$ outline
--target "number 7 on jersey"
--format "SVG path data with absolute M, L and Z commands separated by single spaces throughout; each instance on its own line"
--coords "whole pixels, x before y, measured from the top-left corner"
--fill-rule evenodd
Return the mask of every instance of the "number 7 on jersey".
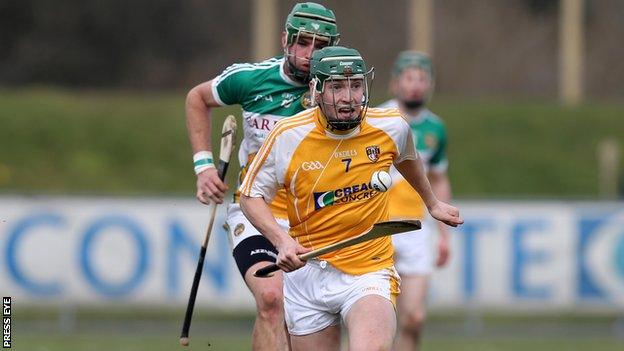
M 349 169 L 352 159 L 350 158 L 343 158 L 345 159 L 341 159 L 341 162 L 345 163 L 345 173 L 349 171 Z

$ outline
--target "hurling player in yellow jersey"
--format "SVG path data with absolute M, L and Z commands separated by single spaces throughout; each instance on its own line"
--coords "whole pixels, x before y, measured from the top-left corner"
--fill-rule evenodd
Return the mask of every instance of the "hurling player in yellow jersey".
M 388 236 L 342 249 L 306 262 L 299 260 L 298 255 L 362 233 L 378 222 L 387 220 L 389 215 L 386 195 L 371 188 L 370 179 L 373 172 L 388 169 L 393 164 L 421 196 L 431 216 L 453 227 L 463 223 L 456 208 L 438 200 L 433 193 L 415 148 L 409 126 L 397 109 L 368 109 L 368 77 L 371 73 L 357 50 L 335 46 L 315 51 L 312 56 L 310 91 L 313 100 L 318 106 L 277 123 L 256 155 L 240 188 L 242 210 L 253 225 L 279 249 L 277 264 L 284 272 L 284 301 L 286 322 L 294 350 L 338 350 L 340 346 L 340 328 L 342 320 L 347 328 L 350 350 L 390 350 L 396 330 L 395 300 L 399 292 L 400 279 L 393 265 L 393 246 Z M 289 232 L 283 230 L 272 215 L 268 205 L 278 189 L 286 189 Z

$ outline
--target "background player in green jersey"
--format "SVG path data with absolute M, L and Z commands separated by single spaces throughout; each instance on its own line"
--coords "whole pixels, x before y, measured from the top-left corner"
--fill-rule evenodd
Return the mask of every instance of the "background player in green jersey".
M 417 232 L 395 235 L 392 240 L 395 247 L 395 265 L 402 279 L 401 290 L 397 303 L 399 322 L 396 345 L 398 351 L 417 350 L 426 314 L 425 302 L 428 286 L 428 280 L 433 268 L 433 259 L 431 249 L 431 222 L 425 220 L 425 213 L 423 203 L 417 193 L 412 190 L 396 170 L 392 172 L 394 184 L 390 190 L 388 199 L 391 218 L 407 218 L 423 220 L 423 229 Z M 398 107 L 404 117 L 408 119 L 418 151 L 424 163 L 432 189 L 437 197 L 442 201 L 449 202 L 451 197 L 451 188 L 446 172 L 448 164 L 446 156 L 446 130 L 441 120 L 425 107 L 432 93 L 434 84 L 432 62 L 426 54 L 412 51 L 401 52 L 395 63 L 390 88 L 395 98 L 379 107 Z M 445 265 L 449 258 L 449 240 L 448 227 L 438 224 L 439 236 L 435 266 L 440 267 Z
M 304 95 L 308 90 L 310 60 L 313 50 L 337 43 L 339 36 L 333 12 L 321 5 L 309 2 L 296 4 L 288 16 L 281 39 L 284 56 L 257 63 L 244 63 L 231 65 L 218 76 L 193 88 L 188 94 L 186 102 L 186 119 L 197 177 L 197 199 L 206 205 L 212 201 L 222 204 L 227 185 L 218 178 L 211 151 L 211 109 L 220 106 L 237 104 L 242 106 L 244 136 L 238 154 L 243 176 L 246 169 L 271 129 L 278 120 L 295 114 L 305 109 L 307 100 Z M 270 262 L 274 262 L 277 254 L 275 247 L 251 225 L 240 210 L 240 205 L 236 201 L 228 206 L 227 219 L 234 257 L 240 272 L 256 300 L 257 314 L 253 334 L 253 350 L 280 350 L 288 347 L 283 318 L 282 274 L 266 279 L 253 277 L 254 271 Z M 285 194 L 277 195 L 271 207 L 273 215 L 284 228 L 288 228 Z

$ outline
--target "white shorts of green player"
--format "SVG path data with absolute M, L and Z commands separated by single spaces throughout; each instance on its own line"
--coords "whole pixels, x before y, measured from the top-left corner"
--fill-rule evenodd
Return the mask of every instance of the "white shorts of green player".
M 431 219 L 421 220 L 422 225 L 421 230 L 404 233 L 396 234 L 392 236 L 392 240 L 395 252 L 394 257 L 396 269 L 401 276 L 411 276 L 413 275 L 426 276 L 432 275 L 433 269 L 432 227 L 436 227 Z
M 259 232 L 245 216 L 241 210 L 239 203 L 230 203 L 227 209 L 226 225 L 228 229 L 228 237 L 235 261 L 244 278 L 249 268 L 255 264 L 261 262 L 275 262 L 277 255 L 277 251 L 273 245 Z M 284 231 L 288 232 L 289 228 L 288 220 L 276 218 L 277 222 Z

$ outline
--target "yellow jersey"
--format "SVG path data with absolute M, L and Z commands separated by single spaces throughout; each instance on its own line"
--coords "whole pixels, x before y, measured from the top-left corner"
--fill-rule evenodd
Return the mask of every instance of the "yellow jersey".
M 268 204 L 279 189 L 284 189 L 287 197 L 287 210 L 290 227 L 289 234 L 302 246 L 313 249 L 325 246 L 365 232 L 375 223 L 388 220 L 387 194 L 378 192 L 371 187 L 370 181 L 372 173 L 379 170 L 388 171 L 392 164 L 417 157 L 409 126 L 397 109 L 385 109 L 369 108 L 359 127 L 344 135 L 330 133 L 323 125 L 320 108 L 316 107 L 305 111 L 277 123 L 260 149 L 249 168 L 240 190 L 242 194 L 252 197 L 263 197 Z M 390 237 L 384 237 L 339 250 L 321 257 L 343 272 L 350 274 L 362 274 L 389 267 L 393 264 L 393 250 Z

